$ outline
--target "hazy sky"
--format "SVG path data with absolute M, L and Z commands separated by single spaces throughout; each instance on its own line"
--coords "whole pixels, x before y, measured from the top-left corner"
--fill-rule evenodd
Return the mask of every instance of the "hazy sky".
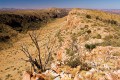
M 97 8 L 102 9 L 120 9 L 120 0 L 0 0 L 0 8 L 38 8 L 36 9 L 41 8 L 55 7 L 66 8 L 92 8 L 99 9 Z

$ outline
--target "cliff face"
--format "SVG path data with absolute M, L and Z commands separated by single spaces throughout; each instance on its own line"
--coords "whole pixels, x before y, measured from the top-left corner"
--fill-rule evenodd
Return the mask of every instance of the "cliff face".
M 7 46 L 8 44 L 7 42 L 11 41 L 12 43 L 12 38 L 14 37 L 16 38 L 19 33 L 23 33 L 23 32 L 25 33 L 30 30 L 36 30 L 40 28 L 43 24 L 50 23 L 48 22 L 55 20 L 53 19 L 61 18 L 67 15 L 69 11 L 70 10 L 65 9 L 51 8 L 52 9 L 36 10 L 1 10 L 0 13 L 0 45 L 4 45 L 3 44 Z M 6 46 L 2 47 L 0 47 L 0 49 L 2 49 Z
M 51 20 L 56 18 L 60 18 L 65 16 L 67 15 L 69 11 L 65 9 L 58 9 L 56 8 L 54 9 L 38 10 L 18 10 L 10 12 L 11 11 L 1 11 L 0 14 L 0 24 L 4 24 L 7 25 L 20 32 L 23 31 L 30 29 L 31 29 L 35 28 L 33 29 L 39 28 L 41 23 L 46 23 Z

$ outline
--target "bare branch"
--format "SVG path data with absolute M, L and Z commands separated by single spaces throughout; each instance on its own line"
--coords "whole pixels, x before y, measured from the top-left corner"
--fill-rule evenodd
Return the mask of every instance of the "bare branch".
M 22 59 L 23 60 L 27 62 L 30 62 L 35 72 L 36 70 L 34 66 L 34 60 L 33 60 L 31 55 L 30 54 L 28 50 L 25 46 L 21 46 L 21 51 L 25 54 L 27 58 L 30 58 L 28 60 Z
M 28 50 L 29 49 L 24 46 L 21 46 L 21 50 L 24 54 L 25 52 L 26 57 L 30 58 L 31 60 L 32 58 L 32 57 L 29 52 Z
M 42 71 L 43 71 L 43 66 L 42 68 L 43 64 L 42 66 L 41 56 L 40 53 L 41 55 L 40 50 L 38 43 L 37 37 L 35 33 L 33 31 L 33 34 L 29 34 L 31 38 L 31 39 L 35 45 L 38 51 L 38 54 L 40 66 Z
M 29 60 L 26 60 L 22 58 L 20 59 L 26 62 L 29 62 Z
M 36 58 L 34 60 L 32 57 L 27 47 L 25 46 L 21 46 L 21 50 L 25 55 L 28 59 L 29 60 L 21 59 L 27 62 L 30 62 L 32 67 L 33 67 L 34 71 L 36 71 L 35 67 L 36 68 L 39 70 L 44 71 L 46 66 L 48 63 L 50 59 L 51 54 L 51 50 L 49 49 L 52 49 L 48 47 L 48 44 L 50 40 L 48 40 L 47 47 L 47 51 L 48 55 L 47 53 L 47 58 L 45 58 L 45 62 L 43 66 L 42 62 L 41 58 L 42 60 L 41 55 L 40 48 L 38 43 L 38 39 L 39 35 L 38 35 L 34 32 L 30 34 L 29 32 L 29 35 L 30 37 L 38 52 L 38 60 L 39 58 L 38 62 Z
M 45 68 L 48 63 L 50 59 L 51 54 L 51 50 L 50 52 L 48 46 L 47 45 L 48 56 L 45 61 L 44 68 L 45 71 Z
M 47 58 L 44 59 L 46 59 L 44 65 L 44 71 L 47 65 L 50 60 L 51 54 L 51 50 L 49 49 L 52 49 L 48 47 L 49 41 L 50 43 L 50 38 L 48 36 L 48 41 L 46 45 L 48 56 L 47 54 Z

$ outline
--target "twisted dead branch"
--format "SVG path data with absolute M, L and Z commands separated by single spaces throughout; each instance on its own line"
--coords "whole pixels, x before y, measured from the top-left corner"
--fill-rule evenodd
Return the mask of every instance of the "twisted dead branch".
M 48 51 L 47 55 L 48 54 L 46 59 L 45 57 L 45 60 L 44 65 L 41 57 L 41 55 L 40 48 L 38 43 L 38 39 L 39 35 L 38 35 L 34 32 L 30 33 L 32 34 L 29 33 L 29 35 L 38 52 L 38 61 L 36 57 L 34 60 L 30 53 L 28 49 L 28 48 L 23 45 L 21 46 L 21 50 L 25 55 L 28 59 L 29 60 L 26 60 L 22 58 L 22 60 L 26 61 L 24 62 L 29 62 L 31 65 L 35 73 L 36 71 L 36 67 L 37 69 L 37 70 L 41 70 L 42 72 L 45 71 L 47 65 L 49 61 L 51 56 L 51 52 L 49 47 L 48 46 L 48 42 L 46 47 L 47 49 L 47 53 Z

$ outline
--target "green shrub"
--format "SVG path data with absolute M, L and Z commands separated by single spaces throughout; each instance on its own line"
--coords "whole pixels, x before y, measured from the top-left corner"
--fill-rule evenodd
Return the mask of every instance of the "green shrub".
M 61 34 L 61 30 L 59 30 L 56 34 L 55 36 L 59 38 L 58 39 L 60 43 L 64 41 L 62 35 Z
M 86 18 L 91 19 L 91 16 L 90 15 L 86 15 Z
M 101 35 L 99 34 L 97 34 L 96 38 L 99 39 L 101 39 Z
M 80 61 L 80 57 L 78 56 L 73 56 L 68 60 L 66 61 L 66 65 L 71 66 L 69 67 L 75 68 L 80 65 L 81 66 L 81 70 L 83 70 L 87 71 L 91 69 L 92 67 L 86 63 L 85 63 L 82 61 Z
M 105 20 L 103 21 L 111 24 L 116 25 L 119 23 L 117 21 L 113 20 Z
M 4 36 L 2 37 L 7 36 L 12 37 L 16 37 L 18 33 L 9 26 L 8 25 L 0 24 L 0 37 Z
M 85 25 L 85 28 L 88 28 L 89 26 L 90 25 Z
M 66 62 L 67 65 L 73 68 L 74 68 L 80 65 L 81 64 L 79 56 L 78 58 L 75 58 L 74 56 L 72 57 L 68 60 Z
M 96 34 L 92 36 L 92 38 L 101 39 L 103 37 L 99 34 Z
M 113 24 L 117 25 L 117 21 L 113 20 L 111 20 L 111 24 Z
M 72 56 L 74 55 L 74 51 L 71 50 L 73 49 L 67 49 L 66 47 L 66 51 L 67 55 Z
M 108 41 L 109 40 L 113 39 L 113 35 L 109 35 L 105 37 L 104 40 Z
M 79 70 L 83 70 L 88 71 L 93 67 L 91 66 L 90 65 L 86 63 L 82 63 L 81 65 L 81 69 Z
M 77 38 L 75 33 L 71 35 L 72 42 L 73 41 L 77 41 Z
M 5 36 L 0 36 L 0 42 L 8 42 L 10 39 L 11 38 L 7 35 Z
M 13 76 L 11 74 L 7 74 L 6 77 L 7 80 L 9 78 Z
M 88 30 L 87 33 L 90 34 L 91 32 L 91 30 Z
M 96 20 L 100 20 L 99 16 L 96 16 Z
M 85 48 L 91 51 L 92 50 L 95 48 L 96 48 L 96 44 L 85 44 Z

